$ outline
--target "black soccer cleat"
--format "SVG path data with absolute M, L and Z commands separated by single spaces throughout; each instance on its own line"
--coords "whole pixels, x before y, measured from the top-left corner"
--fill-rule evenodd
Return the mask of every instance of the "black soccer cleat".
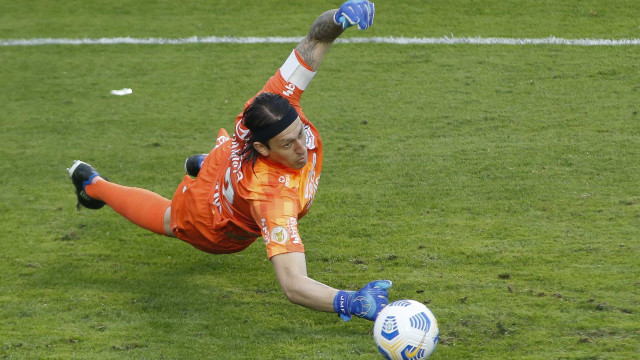
M 197 154 L 191 156 L 186 159 L 184 164 L 185 172 L 189 175 L 196 178 L 201 168 L 201 165 L 208 154 Z
M 84 189 L 84 187 L 90 184 L 94 177 L 101 176 L 91 165 L 79 160 L 74 160 L 72 167 L 67 169 L 72 182 L 76 189 L 76 193 L 78 201 L 78 204 L 90 209 L 100 209 L 106 204 L 104 202 L 93 198 L 87 195 Z M 107 179 L 103 177 L 103 179 Z

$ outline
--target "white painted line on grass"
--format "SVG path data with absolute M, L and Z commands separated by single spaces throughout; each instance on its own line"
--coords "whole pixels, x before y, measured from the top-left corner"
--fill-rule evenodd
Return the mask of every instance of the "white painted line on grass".
M 569 39 L 553 37 L 541 38 L 514 38 L 452 37 L 428 38 L 384 37 L 358 38 L 348 38 L 338 39 L 335 43 L 375 43 L 405 45 L 443 45 L 461 44 L 484 45 L 556 45 L 579 46 L 635 46 L 640 45 L 640 39 Z M 277 43 L 298 43 L 303 37 L 232 37 L 228 36 L 220 37 L 216 36 L 200 37 L 195 36 L 186 38 L 136 38 L 126 37 L 104 38 L 84 38 L 80 39 L 66 38 L 1 39 L 0 46 L 29 46 L 52 45 L 102 45 L 125 44 L 159 45 L 206 44 L 254 44 Z

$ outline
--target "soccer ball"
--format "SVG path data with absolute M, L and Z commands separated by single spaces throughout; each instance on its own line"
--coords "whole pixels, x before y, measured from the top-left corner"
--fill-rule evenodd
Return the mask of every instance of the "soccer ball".
M 398 300 L 387 305 L 379 314 L 374 324 L 373 333 L 374 340 L 383 356 L 389 360 L 396 360 L 400 359 L 413 360 L 427 359 L 436 348 L 439 332 L 437 321 L 432 312 L 423 304 L 414 300 Z

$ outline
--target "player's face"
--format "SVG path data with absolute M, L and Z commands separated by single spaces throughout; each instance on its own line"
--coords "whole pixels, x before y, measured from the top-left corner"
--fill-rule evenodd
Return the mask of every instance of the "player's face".
M 307 155 L 306 136 L 303 123 L 298 117 L 293 123 L 279 134 L 268 141 L 269 147 L 267 157 L 273 161 L 294 169 L 300 169 L 306 165 L 307 161 Z

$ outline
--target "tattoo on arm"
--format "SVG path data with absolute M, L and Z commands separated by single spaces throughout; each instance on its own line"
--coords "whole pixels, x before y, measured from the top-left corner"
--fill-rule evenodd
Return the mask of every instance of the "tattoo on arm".
M 315 70 L 318 68 L 330 46 L 337 37 L 341 35 L 344 30 L 334 22 L 334 15 L 337 10 L 329 10 L 318 17 L 311 27 L 309 32 L 296 48 L 297 51 L 307 64 Z
M 312 40 L 324 42 L 331 42 L 337 38 L 343 31 L 342 27 L 334 23 L 334 16 L 337 10 L 329 10 L 318 17 L 312 25 L 308 35 L 307 36 Z

